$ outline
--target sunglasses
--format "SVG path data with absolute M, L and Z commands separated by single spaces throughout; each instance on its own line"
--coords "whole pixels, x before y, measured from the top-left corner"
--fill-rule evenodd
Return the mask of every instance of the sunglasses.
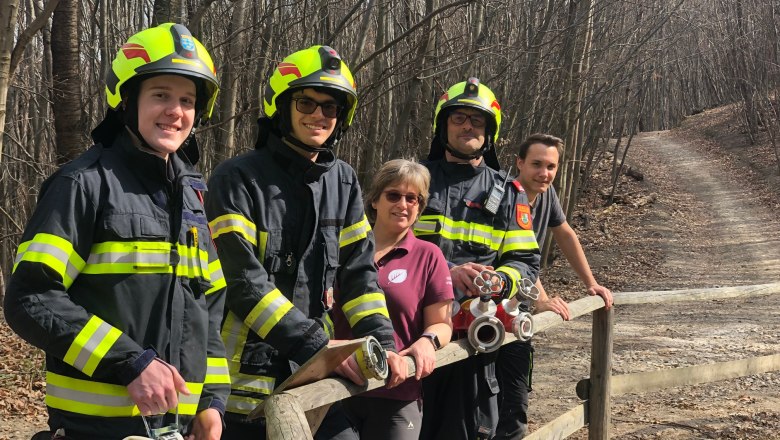
M 458 112 L 452 112 L 449 116 L 449 121 L 457 125 L 462 125 L 468 119 L 473 127 L 480 128 L 486 126 L 486 119 L 484 115 L 479 114 L 475 114 L 469 115 L 464 113 Z
M 312 114 L 316 111 L 317 107 L 321 108 L 323 116 L 330 118 L 336 118 L 342 109 L 342 106 L 335 103 L 328 102 L 324 103 L 320 103 L 309 98 L 303 97 L 300 97 L 291 99 L 295 102 L 296 110 L 304 114 Z
M 423 202 L 423 196 L 412 193 L 403 194 L 397 191 L 389 191 L 384 191 L 383 194 L 388 202 L 393 203 L 398 203 L 401 199 L 403 197 L 408 205 L 415 206 Z

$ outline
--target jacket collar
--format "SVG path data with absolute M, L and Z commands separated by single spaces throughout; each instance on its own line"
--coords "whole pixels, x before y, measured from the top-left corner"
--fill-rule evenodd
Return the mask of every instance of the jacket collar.
M 195 170 L 193 166 L 185 161 L 177 154 L 170 154 L 167 161 L 153 153 L 141 149 L 140 144 L 129 131 L 123 128 L 113 142 L 112 147 L 125 162 L 129 168 L 133 169 L 145 179 L 150 179 L 163 182 L 168 181 L 175 181 L 177 177 L 187 177 L 200 178 L 201 174 Z
M 464 163 L 450 162 L 445 159 L 440 159 L 441 167 L 445 174 L 452 177 L 464 177 L 464 178 L 476 176 L 484 172 L 487 168 L 483 159 L 477 166 L 472 165 L 469 163 Z
M 274 134 L 270 134 L 268 138 L 268 142 L 267 146 L 271 152 L 276 163 L 289 174 L 294 176 L 301 175 L 306 183 L 310 183 L 318 181 L 320 177 L 332 168 L 336 162 L 336 158 L 332 151 L 322 151 L 318 155 L 315 163 L 299 154 L 287 145 L 278 137 Z

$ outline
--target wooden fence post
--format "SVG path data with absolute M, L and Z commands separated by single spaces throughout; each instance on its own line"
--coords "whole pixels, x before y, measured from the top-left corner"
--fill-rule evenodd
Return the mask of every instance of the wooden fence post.
M 304 413 L 297 401 L 296 397 L 283 392 L 278 394 L 272 395 L 266 400 L 265 405 L 266 428 L 268 440 L 312 440 L 313 436 Z
M 611 399 L 610 395 L 613 340 L 613 308 L 606 310 L 602 308 L 594 311 L 593 316 L 591 364 L 590 377 L 590 390 L 588 404 L 589 440 L 605 440 L 609 438 L 611 418 Z

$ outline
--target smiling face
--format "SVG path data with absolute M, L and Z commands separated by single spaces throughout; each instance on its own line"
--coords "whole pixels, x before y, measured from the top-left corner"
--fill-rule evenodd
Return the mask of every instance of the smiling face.
M 384 188 L 383 192 L 379 196 L 371 205 L 376 211 L 376 220 L 374 229 L 380 232 L 385 232 L 396 235 L 406 232 L 414 224 L 418 217 L 420 205 L 419 204 L 420 191 L 416 186 L 410 183 L 401 182 L 397 182 Z M 412 199 L 412 204 L 407 199 L 407 198 Z M 391 201 L 397 199 L 395 202 Z
M 193 81 L 182 76 L 176 75 L 160 75 L 144 80 L 141 85 L 138 97 L 138 131 L 149 146 L 161 157 L 167 159 L 168 155 L 177 151 L 188 137 L 193 127 L 195 115 L 196 87 Z
M 471 118 L 467 118 L 459 125 L 454 122 L 452 116 L 447 118 L 447 142 L 454 150 L 467 155 L 471 155 L 478 151 L 484 145 L 485 139 L 485 126 L 479 127 L 473 126 Z M 453 113 L 461 113 L 469 116 L 476 115 L 484 118 L 485 114 L 479 110 L 466 107 L 461 107 L 453 110 Z
M 314 147 L 321 147 L 331 135 L 336 127 L 337 117 L 326 117 L 323 113 L 321 106 L 317 106 L 312 114 L 307 114 L 303 113 L 297 109 L 296 99 L 301 98 L 307 98 L 319 104 L 338 104 L 337 100 L 328 94 L 318 92 L 312 89 L 295 90 L 292 96 L 292 101 L 290 106 L 291 116 L 292 135 L 298 140 L 307 145 Z
M 532 202 L 535 196 L 546 191 L 552 183 L 555 178 L 558 169 L 559 159 L 559 155 L 558 151 L 555 147 L 546 145 L 541 143 L 536 143 L 529 146 L 525 159 L 518 158 L 516 163 L 518 170 L 518 179 L 528 194 Z

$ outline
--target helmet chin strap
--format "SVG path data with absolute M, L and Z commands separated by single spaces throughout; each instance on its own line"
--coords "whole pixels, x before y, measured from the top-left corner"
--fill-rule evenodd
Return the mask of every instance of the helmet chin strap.
M 465 160 L 469 160 L 478 159 L 482 157 L 485 152 L 487 148 L 486 141 L 481 148 L 472 154 L 465 154 L 458 151 L 451 147 L 449 143 L 445 143 L 445 147 L 448 152 L 453 156 L 460 159 Z
M 328 151 L 333 147 L 327 147 L 327 142 L 319 147 L 314 147 L 304 143 L 299 140 L 289 133 L 282 138 L 287 142 L 308 152 L 313 153 L 318 153 Z

